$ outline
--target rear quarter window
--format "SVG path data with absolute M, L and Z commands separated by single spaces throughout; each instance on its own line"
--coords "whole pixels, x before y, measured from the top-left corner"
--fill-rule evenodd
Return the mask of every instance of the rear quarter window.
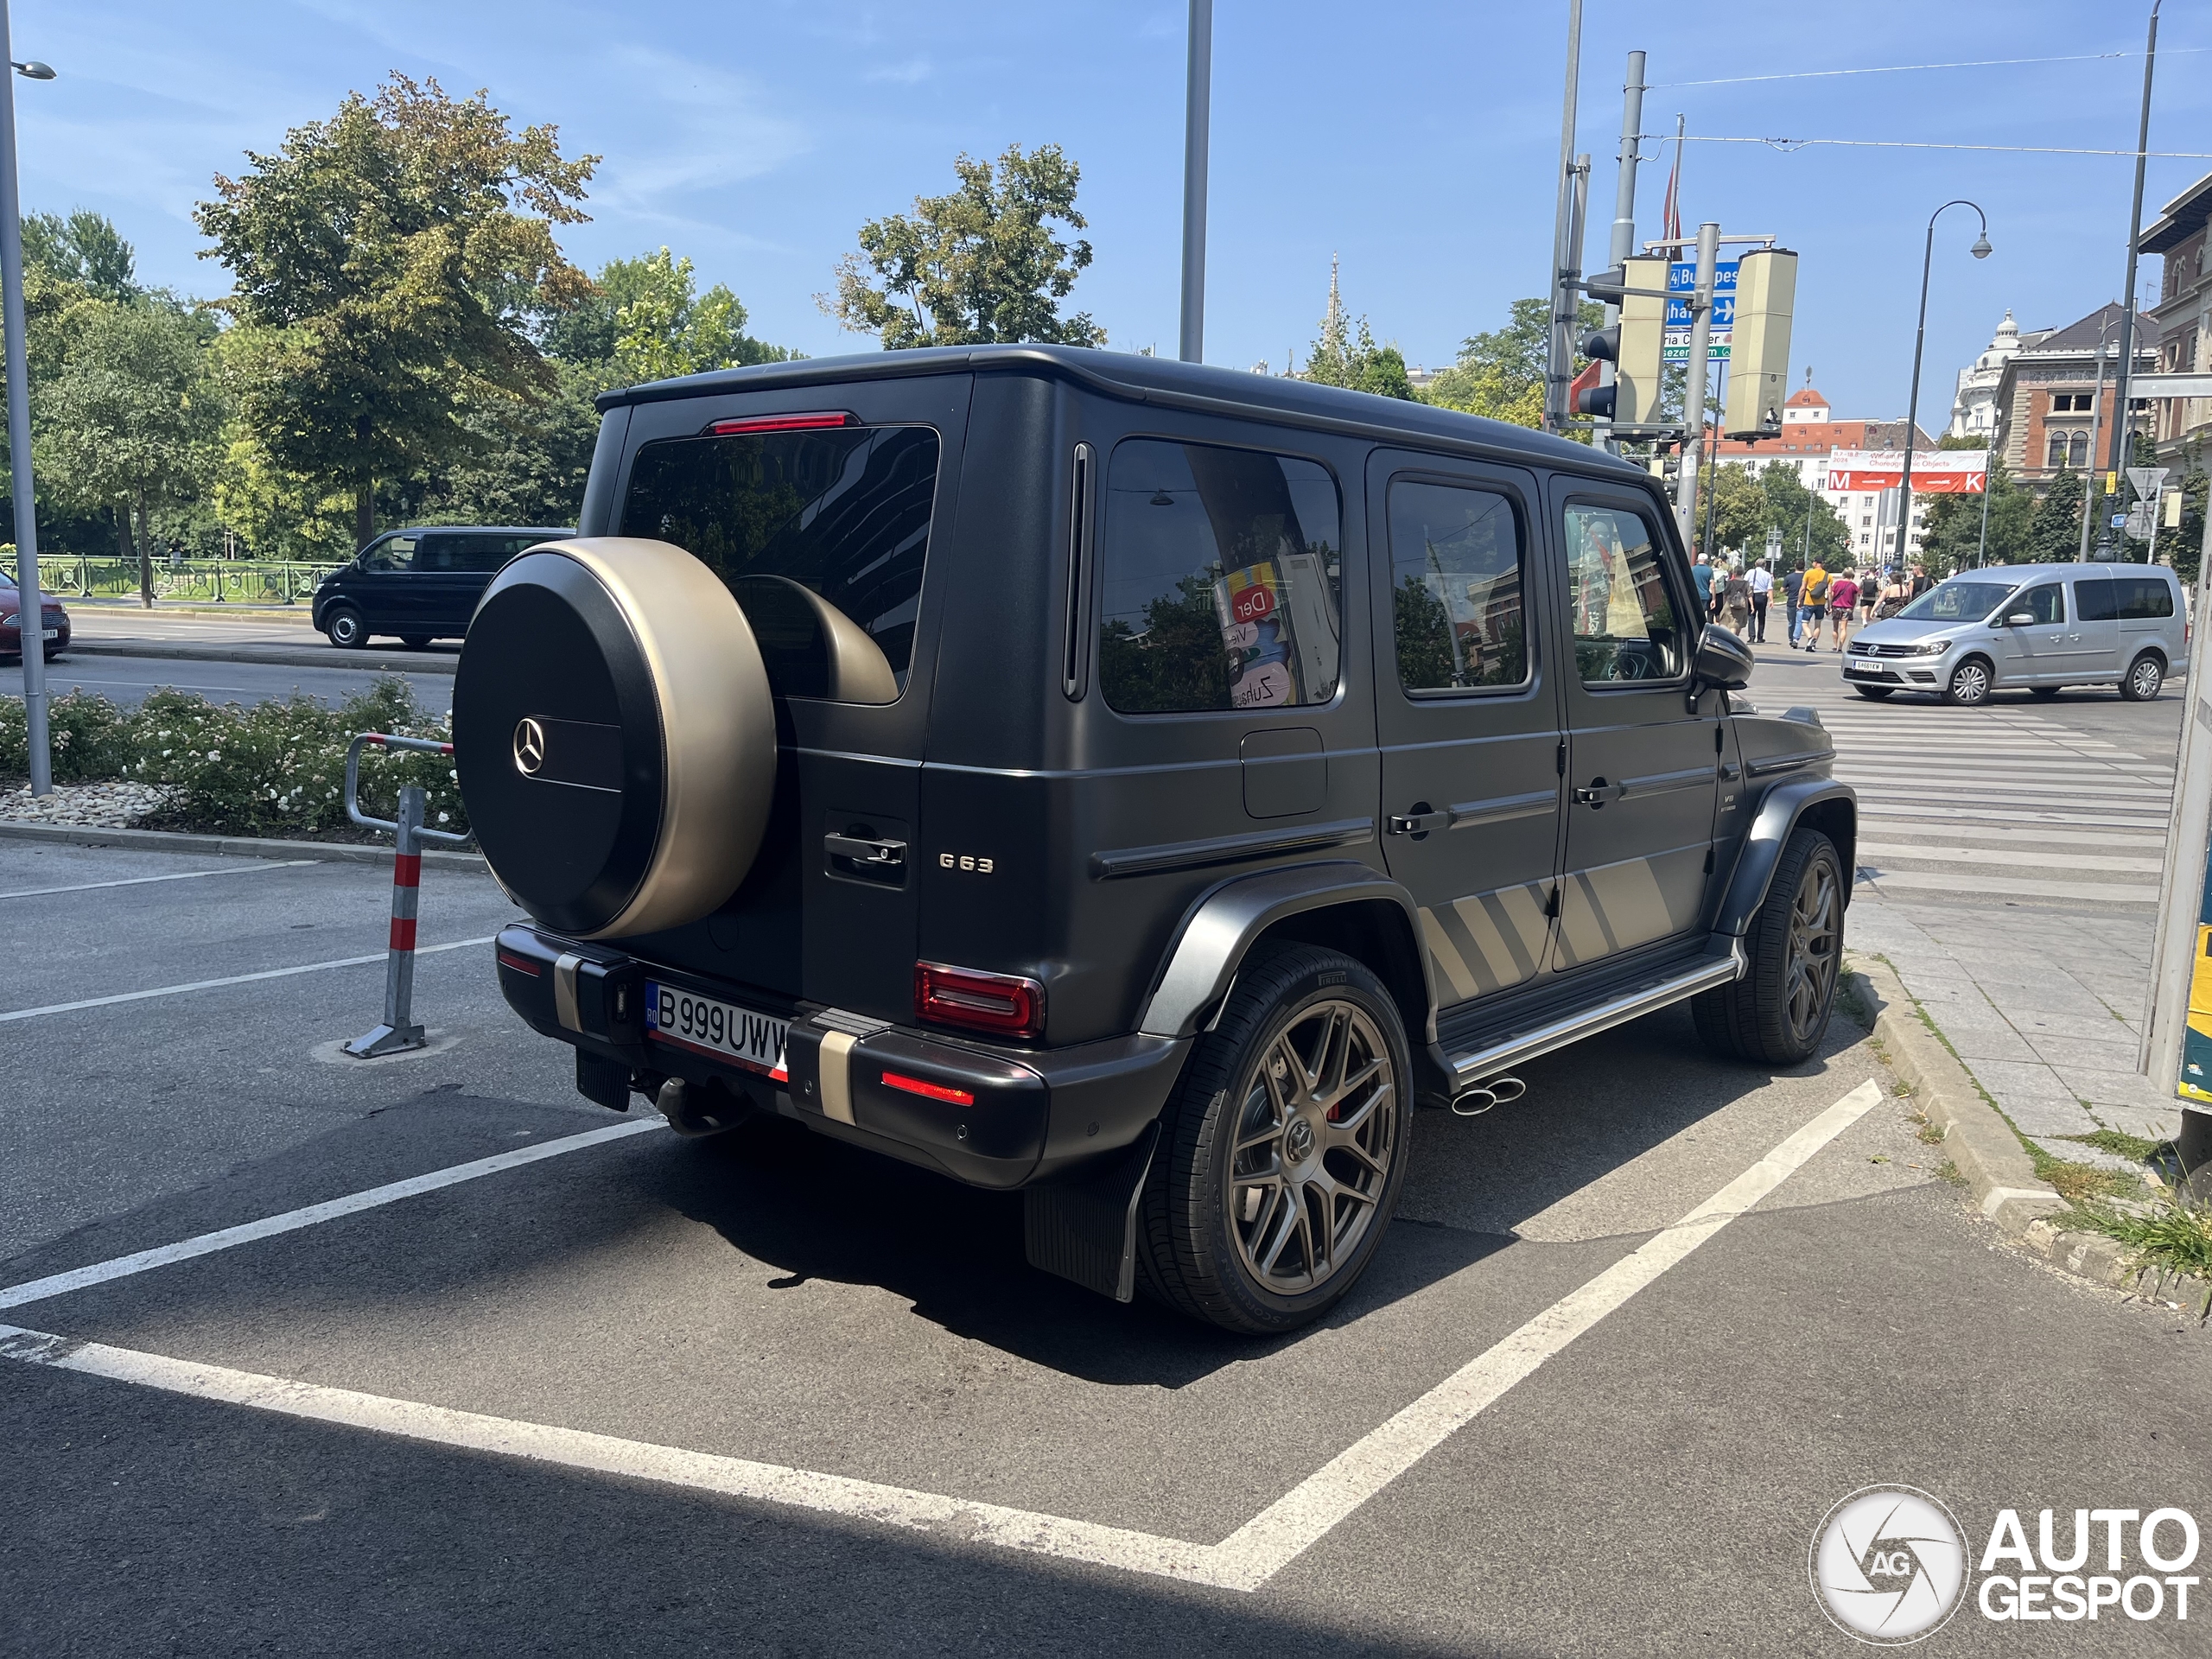
M 2113 584 L 2119 591 L 2119 616 L 2123 620 L 2146 620 L 2171 618 L 2175 613 L 2172 589 L 2165 581 L 2155 576 L 2117 579 Z

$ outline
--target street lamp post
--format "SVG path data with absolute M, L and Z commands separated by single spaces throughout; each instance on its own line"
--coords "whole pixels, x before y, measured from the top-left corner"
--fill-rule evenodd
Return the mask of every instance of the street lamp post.
M 25 699 L 30 786 L 33 796 L 50 795 L 52 787 L 43 639 L 43 604 L 39 575 L 28 388 L 21 226 L 12 78 L 0 74 L 0 323 L 4 323 L 6 392 L 12 494 L 16 529 L 17 623 Z M 7 0 L 0 0 L 0 58 L 29 79 L 54 79 L 54 72 L 41 62 L 12 60 Z
M 1185 161 L 1179 356 L 1185 362 L 1204 361 L 1205 274 L 1210 133 L 1210 103 L 1212 11 L 1211 0 L 1191 0 L 1187 49 Z
M 1951 206 L 1966 206 L 1974 208 L 1980 220 L 1980 230 L 1969 251 L 1977 258 L 1986 258 L 1993 250 L 1986 237 L 1986 216 L 1975 202 L 1957 198 L 1939 207 L 1930 217 L 1927 230 L 1916 335 L 1904 449 L 1896 559 L 1900 569 L 1906 566 L 1911 516 L 1910 506 L 1912 464 L 1925 332 L 1925 317 L 1932 265 L 1933 233 L 1937 218 Z

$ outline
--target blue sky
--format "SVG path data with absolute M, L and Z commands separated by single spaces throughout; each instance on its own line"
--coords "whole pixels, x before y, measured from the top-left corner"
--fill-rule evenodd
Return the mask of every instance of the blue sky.
M 519 122 L 557 124 L 567 150 L 603 155 L 588 224 L 563 233 L 570 255 L 586 266 L 667 244 L 744 299 L 757 334 L 814 354 L 872 348 L 814 307 L 861 222 L 948 188 L 954 156 L 1055 141 L 1078 160 L 1096 262 L 1075 292 L 1121 349 L 1176 347 L 1184 6 L 949 0 L 896 8 L 749 0 L 589 7 L 554 0 L 17 0 L 14 50 L 53 62 L 61 79 L 17 87 L 26 207 L 106 212 L 139 248 L 142 276 L 201 296 L 223 290 L 189 217 L 213 176 L 395 68 L 491 97 Z M 1324 5 L 1300 0 L 1217 0 L 1208 360 L 1277 367 L 1314 337 L 1334 251 L 1349 304 L 1415 362 L 1437 365 L 1544 281 L 1563 79 L 1564 0 Z M 1713 13 L 1591 0 L 1586 14 L 1580 143 L 1597 157 L 1591 247 L 1601 252 L 1611 216 L 1624 53 L 1650 53 L 1645 130 L 1719 134 L 2133 148 L 2145 9 L 2015 1 L 1879 8 L 1743 7 Z M 1953 377 L 2010 305 L 2028 328 L 2072 321 L 2121 289 L 2132 162 L 2127 158 L 1692 143 L 1685 168 L 1685 220 L 1778 234 L 1802 254 L 1795 356 L 1847 416 L 1897 416 L 1905 402 L 1926 215 L 1947 197 L 1972 196 L 1989 212 L 1993 257 L 1971 260 L 1972 215 L 1955 209 L 1938 231 L 1923 424 L 1942 419 Z M 2168 6 L 2151 148 L 2212 150 L 2212 8 Z M 2114 60 L 1691 86 L 1686 81 L 1868 67 L 2116 52 Z M 2212 161 L 2152 161 L 2145 220 Z M 1638 230 L 1656 235 L 1665 160 L 1644 168 Z

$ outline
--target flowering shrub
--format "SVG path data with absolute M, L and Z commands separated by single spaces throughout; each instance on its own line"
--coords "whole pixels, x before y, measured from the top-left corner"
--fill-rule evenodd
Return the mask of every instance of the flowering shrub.
M 211 833 L 277 836 L 309 836 L 345 828 L 344 752 L 354 734 L 376 731 L 447 741 L 447 724 L 418 715 L 404 681 L 388 676 L 334 709 L 303 695 L 243 708 L 165 689 L 155 691 L 135 710 L 121 710 L 105 699 L 73 693 L 52 704 L 55 777 L 67 782 L 122 779 L 167 786 L 172 806 L 160 816 L 163 823 Z M 450 757 L 369 749 L 362 756 L 362 805 L 372 817 L 396 817 L 399 786 L 415 783 L 425 788 L 427 826 L 458 833 L 468 829 Z M 22 700 L 0 698 L 0 773 L 21 776 L 28 765 Z

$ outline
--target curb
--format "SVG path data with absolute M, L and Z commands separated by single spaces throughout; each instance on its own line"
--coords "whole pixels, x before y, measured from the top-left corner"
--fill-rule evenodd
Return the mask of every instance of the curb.
M 204 835 L 192 833 L 43 824 L 0 819 L 0 840 L 28 840 L 96 847 L 113 847 L 140 850 L 266 858 L 308 858 L 315 861 L 388 864 L 394 855 L 391 848 L 370 844 Z M 427 849 L 419 855 L 426 867 L 482 871 L 487 868 L 481 854 Z
M 176 644 L 73 640 L 63 658 L 82 655 L 219 662 L 263 665 L 451 675 L 457 671 L 457 655 L 410 652 L 400 658 L 368 652 L 341 652 L 334 646 L 320 651 L 285 646 L 257 648 L 250 645 L 227 645 L 181 642 Z
M 2114 1238 L 2063 1230 L 2050 1219 L 2071 1208 L 2064 1198 L 2035 1174 L 2033 1164 L 2012 1128 L 1982 1095 L 1964 1066 L 1929 1027 L 1891 968 L 1879 961 L 1852 956 L 1846 963 L 1845 986 L 1871 1016 L 1871 1029 L 1893 1072 L 1911 1089 L 1911 1100 L 1942 1135 L 1942 1146 L 1969 1188 L 1980 1213 L 2036 1255 L 2058 1268 L 2107 1287 L 2130 1288 L 2139 1276 L 2127 1246 Z

